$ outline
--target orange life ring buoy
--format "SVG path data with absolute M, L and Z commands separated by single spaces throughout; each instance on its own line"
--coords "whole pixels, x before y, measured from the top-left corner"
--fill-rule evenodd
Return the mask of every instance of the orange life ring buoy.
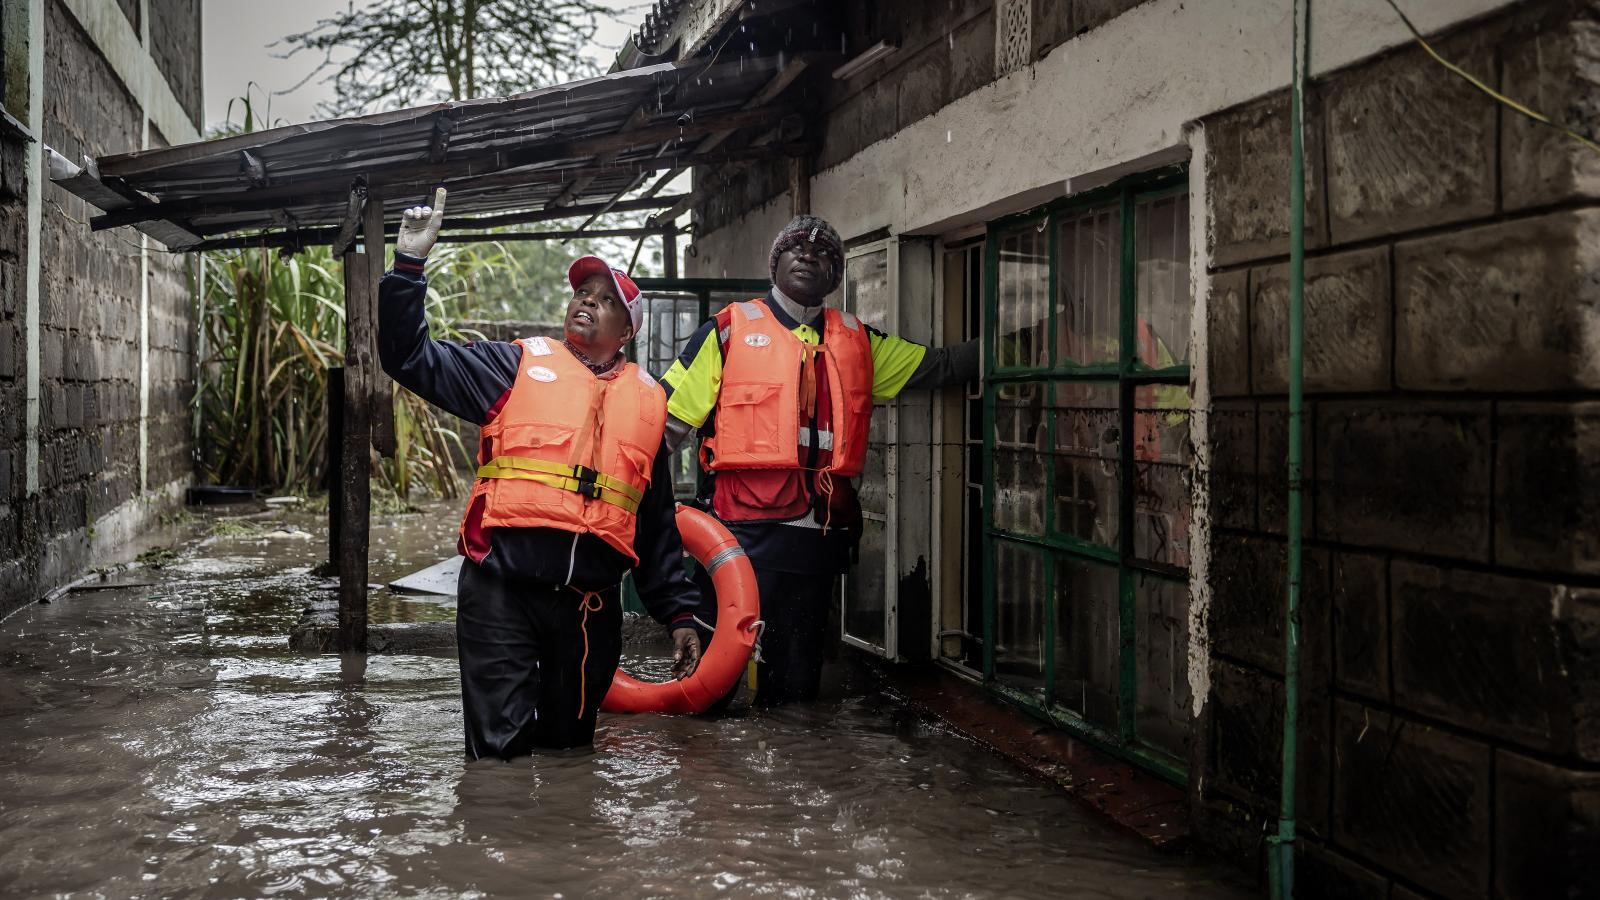
M 718 520 L 696 508 L 678 504 L 675 519 L 685 547 L 711 575 L 717 598 L 717 623 L 713 638 L 704 650 L 696 670 L 687 678 L 657 683 L 639 681 L 618 669 L 600 708 L 607 712 L 651 712 L 682 714 L 703 712 L 732 689 L 745 669 L 758 636 L 759 594 L 755 573 L 741 546 Z

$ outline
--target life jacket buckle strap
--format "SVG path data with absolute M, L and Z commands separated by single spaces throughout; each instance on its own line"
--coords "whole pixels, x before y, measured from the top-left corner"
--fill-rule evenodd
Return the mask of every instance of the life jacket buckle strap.
M 575 464 L 572 468 L 572 478 L 576 481 L 575 492 L 589 500 L 600 499 L 600 487 L 598 480 L 600 474 L 594 469 Z

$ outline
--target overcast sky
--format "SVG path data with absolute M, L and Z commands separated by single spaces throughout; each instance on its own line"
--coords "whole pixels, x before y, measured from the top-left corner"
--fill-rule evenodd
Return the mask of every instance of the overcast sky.
M 322 0 L 206 0 L 203 15 L 203 59 L 205 74 L 206 125 L 208 129 L 227 121 L 229 102 L 244 95 L 250 82 L 257 86 L 251 93 L 259 115 L 264 98 L 269 92 L 271 124 L 292 124 L 317 118 L 315 107 L 320 101 L 331 99 L 331 86 L 321 82 L 325 72 L 296 89 L 290 90 L 313 72 L 321 59 L 304 52 L 291 59 L 279 59 L 285 48 L 268 46 L 285 35 L 309 30 L 321 19 L 344 4 Z M 642 18 L 650 5 L 644 0 L 600 0 L 600 4 L 616 10 L 619 21 L 602 21 L 593 55 L 602 68 L 608 67 L 617 49 Z M 236 103 L 231 117 L 238 123 L 242 115 Z

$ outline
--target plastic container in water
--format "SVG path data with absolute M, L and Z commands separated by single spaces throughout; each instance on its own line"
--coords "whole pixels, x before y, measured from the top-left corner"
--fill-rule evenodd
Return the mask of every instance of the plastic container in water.
M 257 492 L 254 488 L 206 485 L 187 488 L 186 503 L 190 505 L 219 505 L 245 503 L 253 501 Z

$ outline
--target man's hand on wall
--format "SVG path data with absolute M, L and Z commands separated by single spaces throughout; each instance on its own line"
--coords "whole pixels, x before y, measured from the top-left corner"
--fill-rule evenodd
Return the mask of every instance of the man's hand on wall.
M 413 207 L 404 211 L 395 245 L 396 251 L 417 258 L 426 257 L 436 241 L 442 224 L 447 189 L 440 187 L 435 190 L 432 206 Z

